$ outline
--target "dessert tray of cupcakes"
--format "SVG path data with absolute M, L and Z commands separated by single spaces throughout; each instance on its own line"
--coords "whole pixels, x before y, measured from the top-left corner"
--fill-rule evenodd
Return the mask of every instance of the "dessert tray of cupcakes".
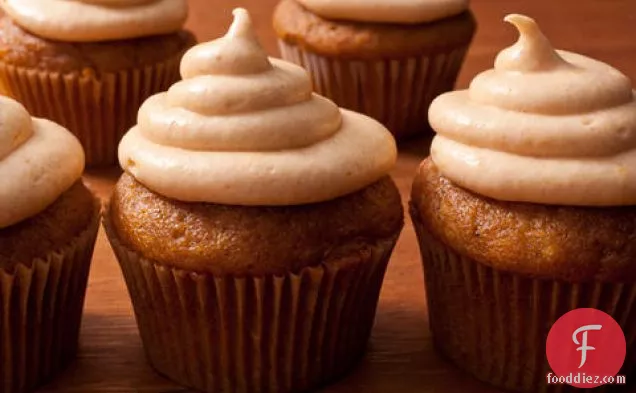
M 247 9 L 236 8 L 226 35 L 200 44 L 183 26 L 187 16 L 186 0 L 2 1 L 5 16 L 0 20 L 0 201 L 0 393 L 30 393 L 58 376 L 76 356 L 88 279 L 100 224 L 123 276 L 147 361 L 154 371 L 183 387 L 209 393 L 236 392 L 300 393 L 323 388 L 350 374 L 367 353 L 385 275 L 408 215 L 416 233 L 424 276 L 430 330 L 437 352 L 466 374 L 495 388 L 523 393 L 576 391 L 575 387 L 545 383 L 551 368 L 545 349 L 550 328 L 561 316 L 580 308 L 601 310 L 621 327 L 626 349 L 620 375 L 636 374 L 636 100 L 631 80 L 615 68 L 592 58 L 554 48 L 533 19 L 513 13 L 505 18 L 519 33 L 517 42 L 499 52 L 492 68 L 477 74 L 467 90 L 454 90 L 454 83 L 477 25 L 466 1 L 355 1 L 281 0 L 272 16 L 283 59 L 270 57 L 260 43 Z M 414 173 L 410 195 L 401 195 L 391 175 L 398 158 L 397 140 L 434 131 L 430 152 Z M 116 163 L 122 171 L 103 202 L 83 182 L 85 167 Z

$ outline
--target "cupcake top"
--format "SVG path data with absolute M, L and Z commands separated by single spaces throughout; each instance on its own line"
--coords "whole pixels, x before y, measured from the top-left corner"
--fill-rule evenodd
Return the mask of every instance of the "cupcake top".
M 0 0 L 0 4 L 5 12 L 22 28 L 38 36 L 53 40 L 75 42 L 94 42 L 127 39 L 171 33 L 181 29 L 187 17 L 187 0 Z
M 268 57 L 255 36 L 248 13 L 242 9 L 236 9 L 234 22 L 226 36 L 194 47 L 185 54 L 181 66 L 182 80 L 166 91 L 150 98 L 140 107 L 137 125 L 126 134 L 120 144 L 119 157 L 121 166 L 147 188 L 166 197 L 182 201 L 255 206 L 297 205 L 329 200 L 360 190 L 385 176 L 395 163 L 397 153 L 394 139 L 380 123 L 363 115 L 340 109 L 332 102 L 312 92 L 311 80 L 305 70 L 293 64 Z
M 64 128 L 50 121 L 32 117 L 20 103 L 4 96 L 0 97 L 0 228 L 4 228 L 22 221 L 39 213 L 44 210 L 81 178 L 84 167 L 84 152 L 77 138 Z
M 636 204 L 636 106 L 635 93 L 628 77 L 606 64 L 581 55 L 554 49 L 533 20 L 521 15 L 509 15 L 505 20 L 515 25 L 520 34 L 519 41 L 497 55 L 494 68 L 478 75 L 467 90 L 448 93 L 438 97 L 429 108 L 429 122 L 438 135 L 433 139 L 431 157 L 443 175 L 458 185 L 479 194 L 499 200 L 558 205 L 587 206 L 619 206 Z
M 296 0 L 314 13 L 328 19 L 333 19 L 363 22 L 380 23 L 415 24 L 431 22 L 453 16 L 461 13 L 468 9 L 469 1 L 465 0 Z

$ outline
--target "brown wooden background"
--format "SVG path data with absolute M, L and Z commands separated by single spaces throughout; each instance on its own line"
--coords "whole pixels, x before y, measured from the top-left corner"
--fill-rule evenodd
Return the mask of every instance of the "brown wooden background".
M 428 330 L 422 274 L 413 231 L 408 220 L 387 275 L 369 353 L 358 369 L 342 381 L 328 388 L 323 392 L 362 392 L 369 393 L 414 392 L 428 393 L 439 392 L 496 392 L 457 371 L 434 354 Z M 501 21 L 508 12 L 524 13 L 535 18 L 556 47 L 579 52 L 598 58 L 615 66 L 632 78 L 636 78 L 636 0 L 474 0 L 472 5 L 479 22 L 479 30 L 457 86 L 463 88 L 477 72 L 491 66 L 495 53 L 515 40 L 514 29 Z M 98 241 L 88 292 L 78 360 L 59 378 L 44 388 L 41 392 L 187 392 L 155 374 L 145 361 L 127 293 L 118 267 L 102 233 Z M 240 5 L 251 12 L 264 45 L 273 55 L 277 55 L 275 40 L 270 27 L 270 19 L 275 0 L 224 1 L 220 0 L 190 0 L 192 14 L 187 24 L 201 40 L 209 40 L 223 34 L 231 19 L 231 9 Z M 406 202 L 412 176 L 418 163 L 426 154 L 426 140 L 405 145 L 394 174 Z M 89 173 L 85 180 L 105 198 L 117 173 Z

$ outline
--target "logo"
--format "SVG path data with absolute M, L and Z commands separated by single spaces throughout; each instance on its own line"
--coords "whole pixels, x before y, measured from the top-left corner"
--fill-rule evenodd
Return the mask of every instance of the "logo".
M 601 330 L 603 325 L 587 325 L 579 328 L 580 329 L 575 330 L 572 339 L 575 344 L 581 344 L 581 346 L 577 348 L 577 351 L 581 351 L 581 362 L 578 368 L 582 368 L 585 364 L 587 359 L 587 351 L 591 350 L 595 350 L 596 348 L 587 345 L 588 343 L 588 331 L 593 330 Z M 582 332 L 582 344 L 578 342 L 577 335 Z
M 570 311 L 557 320 L 549 332 L 546 344 L 546 352 L 548 361 L 554 373 L 553 378 L 558 377 L 566 383 L 577 388 L 592 388 L 613 382 L 624 363 L 626 355 L 626 342 L 624 334 L 618 323 L 609 315 L 599 310 L 587 308 Z M 551 375 L 547 375 L 549 383 Z

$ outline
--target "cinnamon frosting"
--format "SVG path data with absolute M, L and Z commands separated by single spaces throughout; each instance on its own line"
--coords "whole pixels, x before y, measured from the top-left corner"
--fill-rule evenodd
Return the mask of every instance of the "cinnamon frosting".
M 167 197 L 184 201 L 239 205 L 294 205 L 325 201 L 357 191 L 385 176 L 396 161 L 396 147 L 392 136 L 381 124 L 365 116 L 340 109 L 332 102 L 313 93 L 310 79 L 306 71 L 296 65 L 268 57 L 255 36 L 248 13 L 241 8 L 234 11 L 235 20 L 227 35 L 217 40 L 196 46 L 186 53 L 181 64 L 182 80 L 165 92 L 149 98 L 140 108 L 137 125 L 128 132 L 120 143 L 119 158 L 122 167 L 148 188 Z
M 0 4 L 5 12 L 19 25 L 26 30 L 41 37 L 53 40 L 75 42 L 94 42 L 125 39 L 172 33 L 181 29 L 187 17 L 187 0 L 0 0 Z
M 84 168 L 84 152 L 79 142 L 69 131 L 50 121 L 31 117 L 22 105 L 10 98 L 0 96 L 0 228 L 4 228 L 22 221 L 39 213 L 48 207 L 64 192 L 80 179 Z
M 533 19 L 520 15 L 510 15 L 505 19 L 519 29 L 520 37 L 515 44 L 499 53 L 493 69 L 483 72 L 473 80 L 468 90 L 448 93 L 437 98 L 429 109 L 429 122 L 437 133 L 431 148 L 431 156 L 443 175 L 457 184 L 482 195 L 500 200 L 562 205 L 597 206 L 636 205 L 636 102 L 630 79 L 611 66 L 581 55 L 554 49 Z
M 324 18 L 362 22 L 409 24 L 415 24 L 431 22 L 453 16 L 461 13 L 468 9 L 469 1 L 465 0 L 296 0 L 301 4 L 314 13 Z

